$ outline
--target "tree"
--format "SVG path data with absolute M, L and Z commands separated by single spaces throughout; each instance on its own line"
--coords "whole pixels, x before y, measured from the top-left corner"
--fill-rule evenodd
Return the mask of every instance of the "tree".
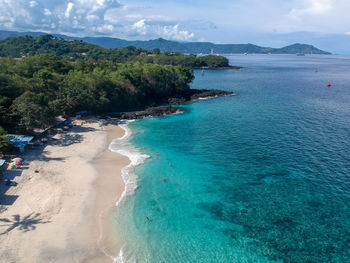
M 9 143 L 9 138 L 6 134 L 5 130 L 0 126 L 0 152 L 1 152 L 8 147 Z
M 42 128 L 54 123 L 54 115 L 52 109 L 49 108 L 48 103 L 48 98 L 42 93 L 38 94 L 32 93 L 34 92 L 27 91 L 17 98 L 14 101 L 11 107 L 12 111 L 19 116 L 21 126 L 22 124 L 26 129 L 38 128 Z

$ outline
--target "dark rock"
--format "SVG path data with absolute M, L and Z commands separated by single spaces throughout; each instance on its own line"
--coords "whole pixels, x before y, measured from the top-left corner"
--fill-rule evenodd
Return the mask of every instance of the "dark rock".
M 140 119 L 146 117 L 157 117 L 162 116 L 166 114 L 172 114 L 176 112 L 178 108 L 176 107 L 172 107 L 171 105 L 168 105 L 164 106 L 150 107 L 142 111 L 125 112 L 121 114 L 121 118 L 124 119 Z
M 206 90 L 190 89 L 177 94 L 175 97 L 168 99 L 166 105 L 154 106 L 150 106 L 143 110 L 124 112 L 109 113 L 109 116 L 117 118 L 126 119 L 139 119 L 147 117 L 157 117 L 165 115 L 177 113 L 178 108 L 170 105 L 177 105 L 181 104 L 202 98 L 211 98 L 221 96 L 236 95 L 234 92 L 218 90 Z

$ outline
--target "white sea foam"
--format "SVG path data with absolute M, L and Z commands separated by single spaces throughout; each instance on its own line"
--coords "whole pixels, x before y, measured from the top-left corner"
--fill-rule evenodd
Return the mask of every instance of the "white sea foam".
M 118 256 L 114 258 L 113 257 L 113 262 L 118 263 L 135 263 L 137 262 L 133 259 L 128 259 L 128 256 L 126 256 L 123 248 L 121 248 L 121 249 Z
M 236 96 L 235 92 L 234 94 L 223 95 L 223 96 L 222 95 L 218 95 L 206 97 L 199 97 L 198 99 L 192 100 L 195 101 L 206 100 L 215 98 L 220 97 L 233 96 Z
M 118 125 L 123 129 L 124 129 L 125 133 L 123 137 L 115 139 L 109 146 L 109 149 L 114 152 L 124 155 L 130 159 L 130 164 L 123 168 L 122 169 L 122 177 L 125 184 L 124 190 L 119 199 L 116 203 L 116 206 L 118 206 L 124 198 L 125 196 L 132 195 L 137 187 L 137 178 L 133 170 L 136 166 L 144 162 L 145 159 L 149 158 L 149 155 L 143 154 L 131 144 L 129 140 L 132 134 L 132 130 L 128 127 L 128 123 L 133 121 L 128 121 L 123 124 Z M 134 263 L 135 261 L 128 259 L 124 252 L 124 249 L 122 248 L 119 253 L 117 257 L 112 257 L 113 262 L 120 263 Z
M 114 152 L 127 156 L 131 160 L 130 164 L 123 168 L 122 169 L 122 177 L 125 184 L 124 190 L 118 201 L 115 203 L 117 207 L 126 195 L 132 195 L 137 187 L 137 178 L 133 171 L 134 167 L 144 162 L 145 159 L 149 158 L 149 155 L 143 154 L 130 143 L 129 140 L 132 134 L 132 133 L 127 123 L 118 125 L 125 131 L 124 136 L 116 139 L 110 144 L 109 149 Z
M 185 113 L 186 112 L 179 109 L 172 115 L 177 115 Z

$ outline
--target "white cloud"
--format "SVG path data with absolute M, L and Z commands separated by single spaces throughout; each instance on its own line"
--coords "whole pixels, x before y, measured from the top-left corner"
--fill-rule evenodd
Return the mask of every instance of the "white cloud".
M 135 30 L 137 32 L 141 35 L 146 35 L 147 33 L 148 28 L 149 26 L 145 24 L 145 19 L 142 19 L 134 23 L 131 27 L 131 29 Z
M 65 13 L 65 17 L 68 18 L 70 17 L 71 12 L 74 5 L 72 2 L 69 2 L 67 5 L 67 7 Z
M 44 10 L 44 15 L 49 16 L 52 14 L 50 10 L 46 8 Z
M 29 4 L 30 7 L 32 8 L 38 5 L 39 4 L 35 1 L 30 1 Z
M 112 25 L 103 25 L 101 26 L 93 27 L 93 31 L 101 33 L 108 34 L 113 33 L 114 29 L 114 26 Z
M 192 33 L 188 31 L 184 30 L 179 30 L 179 25 L 177 24 L 173 26 L 165 26 L 161 28 L 159 32 L 164 38 L 182 41 L 188 41 L 193 39 L 195 35 Z
M 350 6 L 350 0 L 250 0 L 222 1 L 219 6 L 211 0 L 200 0 L 182 1 L 168 0 L 158 1 L 136 0 L 0 0 L 0 29 L 24 31 L 40 31 L 73 35 L 86 36 L 104 35 L 132 39 L 148 39 L 161 37 L 176 40 L 204 40 L 224 43 L 244 41 L 242 36 L 250 36 L 262 33 L 287 33 L 301 31 L 342 34 L 349 31 L 350 17 L 348 13 Z
M 303 6 L 299 8 L 292 8 L 289 14 L 292 17 L 298 17 L 306 15 L 323 15 L 332 10 L 333 6 L 333 0 L 306 0 L 308 1 L 304 1 Z
M 67 34 L 81 36 L 87 36 L 104 35 L 124 38 L 141 39 L 148 39 L 161 37 L 169 39 L 180 40 L 188 40 L 194 38 L 194 33 L 187 29 L 184 23 L 179 23 L 178 19 L 173 18 L 169 15 L 152 12 L 149 7 L 142 4 L 123 4 L 116 0 L 35 0 L 30 1 L 26 0 L 0 0 L 0 29 L 16 30 L 21 31 L 38 31 Z

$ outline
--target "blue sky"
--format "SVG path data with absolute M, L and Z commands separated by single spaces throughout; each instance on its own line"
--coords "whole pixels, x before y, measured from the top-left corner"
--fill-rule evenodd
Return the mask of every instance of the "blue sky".
M 345 50 L 344 42 L 350 43 L 350 0 L 231 0 L 221 1 L 207 0 L 190 0 L 186 1 L 156 0 L 143 1 L 139 0 L 0 0 L 0 29 L 23 31 L 39 31 L 84 36 L 109 36 L 127 39 L 139 39 L 143 40 L 161 37 L 168 39 L 182 41 L 208 41 L 218 43 L 252 43 L 277 47 L 296 42 L 306 41 L 312 44 L 318 44 L 325 48 Z M 335 46 L 338 38 L 342 39 L 339 47 Z

